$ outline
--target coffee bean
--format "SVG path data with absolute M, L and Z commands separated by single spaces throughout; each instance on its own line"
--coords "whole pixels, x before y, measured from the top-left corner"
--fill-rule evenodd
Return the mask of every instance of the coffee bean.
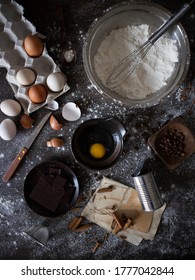
M 164 151 L 167 156 L 173 156 L 176 158 L 181 156 L 183 157 L 185 156 L 185 152 L 184 151 L 185 145 L 184 141 L 185 139 L 185 135 L 181 132 L 177 131 L 177 129 L 168 129 L 164 134 L 160 141 L 159 145 L 162 150 Z

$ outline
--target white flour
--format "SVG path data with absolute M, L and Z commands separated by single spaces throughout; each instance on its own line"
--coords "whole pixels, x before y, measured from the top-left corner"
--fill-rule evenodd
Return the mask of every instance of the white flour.
M 143 99 L 148 95 L 157 91 L 165 85 L 168 79 L 174 71 L 175 63 L 178 62 L 178 50 L 175 41 L 164 36 L 154 44 L 146 56 L 129 78 L 126 79 L 116 90 L 117 93 L 123 96 L 135 99 Z M 124 28 L 120 28 L 112 31 L 103 41 L 100 45 L 94 59 L 95 71 L 105 86 L 106 82 L 114 67 L 128 55 L 148 39 L 151 34 L 150 27 L 145 24 L 138 26 L 128 26 Z

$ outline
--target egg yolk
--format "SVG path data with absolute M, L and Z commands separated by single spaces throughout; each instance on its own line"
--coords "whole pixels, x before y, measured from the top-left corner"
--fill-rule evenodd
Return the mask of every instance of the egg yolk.
M 100 143 L 94 143 L 90 148 L 90 152 L 91 156 L 97 159 L 99 159 L 103 157 L 104 157 L 106 151 L 104 145 L 103 145 Z

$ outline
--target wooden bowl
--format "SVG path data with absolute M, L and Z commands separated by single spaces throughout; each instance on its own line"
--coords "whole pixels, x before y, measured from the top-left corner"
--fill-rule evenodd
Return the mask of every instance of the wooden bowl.
M 169 122 L 154 134 L 148 139 L 148 143 L 150 146 L 160 158 L 164 163 L 167 167 L 169 169 L 174 169 L 182 162 L 195 152 L 195 139 L 191 132 L 187 127 L 185 124 L 184 120 L 180 117 L 179 117 L 169 121 Z M 184 146 L 183 151 L 183 155 L 177 155 L 179 156 L 172 155 L 168 155 L 163 149 L 160 144 L 161 144 L 162 139 L 166 134 L 166 133 L 171 130 L 175 130 L 185 136 L 183 142 Z

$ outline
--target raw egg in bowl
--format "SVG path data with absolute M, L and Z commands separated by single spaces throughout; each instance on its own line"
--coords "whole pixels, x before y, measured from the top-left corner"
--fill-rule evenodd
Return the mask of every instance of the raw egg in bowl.
M 98 170 L 107 168 L 111 166 L 116 163 L 120 156 L 122 152 L 123 148 L 123 136 L 125 135 L 126 131 L 122 124 L 118 120 L 114 118 L 101 118 L 95 119 L 88 120 L 83 123 L 76 129 L 72 139 L 72 151 L 74 156 L 79 163 L 86 167 L 90 169 Z

